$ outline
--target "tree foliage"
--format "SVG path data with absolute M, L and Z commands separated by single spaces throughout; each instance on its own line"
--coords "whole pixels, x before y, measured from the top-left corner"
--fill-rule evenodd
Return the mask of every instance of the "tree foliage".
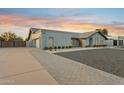
M 16 41 L 17 40 L 22 41 L 24 40 L 20 37 L 18 37 L 15 33 L 11 32 L 5 32 L 1 34 L 0 39 L 2 41 Z
M 104 28 L 102 31 L 102 32 L 104 35 L 108 35 L 108 30 Z
M 108 31 L 105 27 L 104 29 L 96 29 L 96 30 L 101 32 L 102 33 L 107 36 L 108 35 Z

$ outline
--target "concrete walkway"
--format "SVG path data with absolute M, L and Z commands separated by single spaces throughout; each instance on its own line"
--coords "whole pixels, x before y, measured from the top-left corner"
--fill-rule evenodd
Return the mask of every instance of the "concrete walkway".
M 66 52 L 75 51 L 84 50 L 88 50 L 101 49 L 107 48 L 107 47 L 95 47 L 83 48 L 78 47 L 76 48 L 71 48 L 61 49 L 57 49 L 56 52 L 54 48 L 52 51 L 48 50 L 46 50 L 46 52 L 51 53 Z M 108 47 L 108 49 L 109 48 L 111 47 Z
M 37 49 L 38 50 L 34 49 L 32 52 L 33 55 L 45 68 L 57 81 L 60 84 L 124 84 L 124 78 L 116 76 L 112 74 L 102 71 L 86 65 L 63 57 L 60 57 L 60 56 L 45 52 L 45 51 Z
M 58 84 L 54 78 L 52 78 L 52 77 L 43 67 L 30 53 L 29 51 L 33 50 L 30 48 L 0 48 L 0 84 Z

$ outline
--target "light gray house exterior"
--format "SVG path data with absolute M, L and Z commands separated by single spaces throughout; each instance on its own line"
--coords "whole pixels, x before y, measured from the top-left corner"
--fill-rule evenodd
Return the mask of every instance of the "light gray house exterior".
M 107 39 L 107 37 L 103 35 L 100 31 L 94 31 L 92 32 L 88 32 L 80 34 L 80 38 L 82 39 L 82 45 L 83 47 L 92 46 L 105 46 L 106 44 L 106 42 L 105 42 Z
M 111 47 L 115 46 L 116 47 L 124 47 L 124 36 L 111 36 L 107 37 L 108 39 L 107 41 L 106 39 L 106 44 Z
M 102 34 L 101 32 L 97 31 L 82 33 L 77 33 L 65 31 L 59 31 L 55 30 L 43 29 L 31 28 L 29 34 L 28 40 L 28 44 L 26 44 L 30 47 L 42 48 L 42 49 L 46 47 L 54 47 L 52 48 L 57 47 L 70 47 L 68 46 L 77 47 L 86 47 L 97 46 L 95 47 L 100 46 L 105 46 L 106 44 L 107 37 Z

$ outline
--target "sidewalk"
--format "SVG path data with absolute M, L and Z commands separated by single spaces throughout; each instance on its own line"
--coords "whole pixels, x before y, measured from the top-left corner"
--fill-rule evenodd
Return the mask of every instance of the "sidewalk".
M 44 85 L 49 84 L 47 85 L 54 84 L 58 84 L 54 78 L 52 78 L 50 74 L 46 71 L 42 65 L 37 62 L 37 60 L 28 52 L 33 49 L 27 48 L 1 48 L 0 51 L 0 84 L 24 84 L 28 85 L 31 84 L 29 85 L 36 84 L 46 84 Z
M 92 47 L 86 48 L 76 47 L 78 48 L 73 48 L 61 49 L 56 49 L 56 52 L 54 48 L 52 51 L 48 50 L 44 50 L 47 51 L 45 52 L 52 53 L 65 52 L 73 51 L 86 50 L 99 49 L 103 49 L 108 47 Z

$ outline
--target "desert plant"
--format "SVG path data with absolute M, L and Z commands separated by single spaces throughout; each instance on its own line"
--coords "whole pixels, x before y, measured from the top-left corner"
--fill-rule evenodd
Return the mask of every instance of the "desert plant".
M 51 47 L 49 47 L 49 49 L 51 52 L 53 48 Z
M 72 48 L 72 46 L 69 46 L 69 48 Z
M 1 34 L 0 39 L 2 41 L 13 41 L 18 40 L 19 41 L 23 41 L 23 38 L 18 36 L 14 33 L 12 32 L 5 32 Z
M 54 48 L 56 52 L 57 47 L 55 46 Z
M 44 47 L 44 50 L 48 50 L 48 47 Z
M 60 45 L 59 47 L 58 45 L 58 49 L 61 49 Z
M 66 46 L 66 48 L 69 48 L 69 46 Z

